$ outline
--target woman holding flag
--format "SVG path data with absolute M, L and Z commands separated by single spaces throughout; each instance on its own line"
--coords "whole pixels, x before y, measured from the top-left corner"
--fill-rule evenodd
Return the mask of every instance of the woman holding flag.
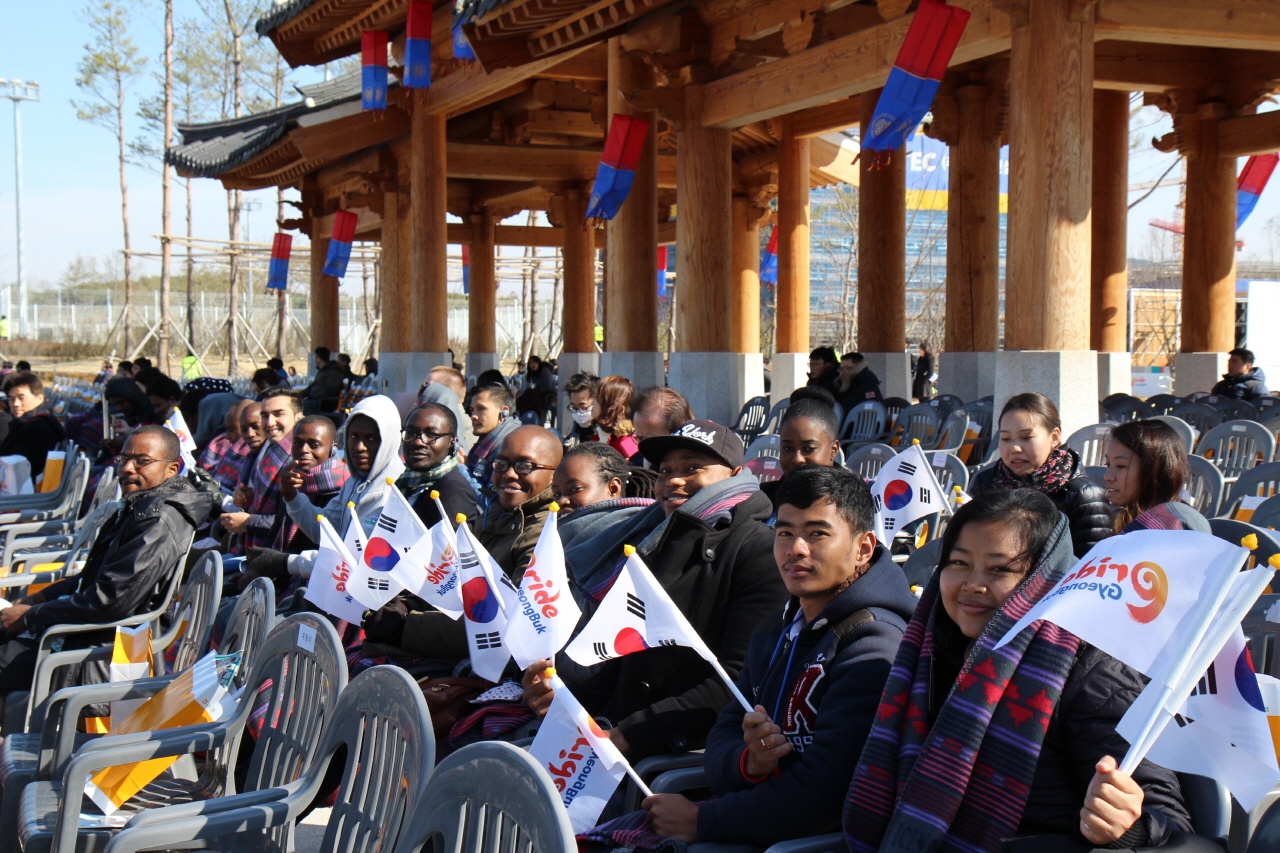
M 1046 496 L 1026 489 L 983 493 L 957 511 L 943 536 L 939 568 L 927 586 L 899 650 L 845 803 L 844 830 L 850 851 L 914 851 L 928 849 L 999 851 L 1076 851 L 1162 847 L 1172 850 L 1219 850 L 1216 844 L 1194 836 L 1175 773 L 1143 760 L 1130 776 L 1117 768 L 1129 745 L 1116 733 L 1116 725 L 1145 686 L 1139 673 L 1049 621 L 1038 621 L 996 652 L 992 647 L 1074 564 L 1066 521 Z

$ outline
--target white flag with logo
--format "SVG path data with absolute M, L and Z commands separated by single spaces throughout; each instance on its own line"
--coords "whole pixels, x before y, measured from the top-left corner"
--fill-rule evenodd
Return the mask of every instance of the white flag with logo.
M 348 503 L 350 517 L 343 540 L 349 551 L 356 560 L 348 586 L 352 594 L 365 608 L 375 610 L 380 608 L 404 588 L 385 571 L 370 565 L 370 539 L 366 536 L 363 525 L 356 514 L 354 503 Z M 377 560 L 374 565 L 382 565 Z
M 1058 625 L 1152 678 L 1162 677 L 1197 641 L 1190 634 L 1214 615 L 1203 611 L 1223 598 L 1248 552 L 1240 547 L 1210 535 L 1192 531 L 1142 530 L 1109 538 L 1096 545 L 995 644 L 997 650 L 1034 622 L 1043 619 Z
M 631 546 L 625 546 L 628 555 L 621 572 L 586 626 L 566 648 L 566 653 L 579 664 L 589 666 L 623 655 L 662 645 L 691 647 L 703 658 L 718 666 L 716 658 Z
M 603 809 L 626 773 L 626 761 L 573 696 L 561 683 L 556 687 L 554 698 L 529 749 L 529 755 L 546 770 L 560 795 L 575 833 L 583 833 L 595 826 Z
M 454 530 L 447 520 L 441 520 L 428 531 L 427 535 L 419 539 L 396 568 L 404 568 L 404 573 L 413 572 L 418 574 L 417 595 L 443 613 L 455 619 L 459 618 L 463 612 L 457 542 Z M 412 591 L 416 588 L 406 581 L 405 586 Z
M 388 478 L 387 499 L 372 530 L 364 556 L 365 565 L 370 571 L 389 578 L 393 587 L 404 588 L 436 605 L 425 593 L 436 587 L 428 581 L 428 562 L 422 559 L 430 556 L 431 535 L 403 494 L 394 485 L 394 481 Z M 450 609 L 438 608 L 454 619 L 461 615 L 461 599 L 457 597 L 457 606 Z M 456 548 L 450 548 L 448 552 L 452 566 L 456 567 Z M 456 591 L 456 579 L 452 587 Z
M 568 642 L 581 614 L 570 589 L 563 547 L 558 530 L 558 506 L 553 503 L 517 592 L 513 610 L 509 613 L 505 640 L 516 662 L 522 669 L 539 660 L 551 658 Z
M 479 677 L 492 681 L 499 681 L 511 655 L 503 639 L 508 622 L 508 614 L 514 601 L 516 589 L 507 576 L 463 523 L 458 525 L 457 534 L 462 602 L 472 671 Z
M 190 431 L 180 410 L 175 408 L 172 413 L 166 420 L 164 425 L 178 436 L 181 449 L 182 469 L 183 474 L 193 470 L 196 464 L 194 454 L 197 448 Z
M 930 463 L 918 444 L 913 444 L 885 463 L 870 486 L 876 509 L 876 536 L 886 547 L 903 527 L 924 516 L 949 510 L 948 497 L 939 484 Z
M 1146 757 L 1157 764 L 1176 771 L 1210 777 L 1224 784 L 1248 812 L 1280 781 L 1280 773 L 1268 719 L 1268 708 L 1261 687 L 1266 686 L 1273 695 L 1276 679 L 1255 674 L 1243 632 L 1237 627 L 1181 708 L 1154 743 Z M 1154 680 L 1139 696 L 1115 728 L 1117 733 L 1133 744 L 1159 699 L 1160 685 Z
M 348 588 L 356 560 L 326 518 L 322 514 L 318 519 L 320 534 L 317 553 L 309 580 L 305 597 L 324 611 L 350 623 L 359 625 L 367 608 L 356 599 Z

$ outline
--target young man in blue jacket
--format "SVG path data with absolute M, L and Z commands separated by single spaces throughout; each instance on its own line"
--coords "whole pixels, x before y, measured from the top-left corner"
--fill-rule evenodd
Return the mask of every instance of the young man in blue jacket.
M 876 710 L 892 661 L 916 603 L 903 574 L 874 536 L 874 503 L 864 480 L 842 468 L 806 465 L 787 473 L 778 489 L 774 557 L 791 597 L 781 614 L 766 621 L 753 637 L 736 684 L 756 707 L 748 714 L 736 702 L 724 707 L 706 742 L 706 780 L 716 796 L 698 806 L 679 794 L 657 794 L 644 801 L 652 832 L 684 842 L 718 842 L 764 848 L 781 841 L 838 830 L 842 803 Z

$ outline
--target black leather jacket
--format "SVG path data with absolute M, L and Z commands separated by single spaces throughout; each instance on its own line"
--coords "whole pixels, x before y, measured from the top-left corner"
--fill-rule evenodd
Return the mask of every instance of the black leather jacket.
M 1066 449 L 1072 455 L 1074 462 L 1071 476 L 1065 486 L 1048 495 L 1067 518 L 1069 523 L 1075 557 L 1081 557 L 1098 542 L 1113 534 L 1111 509 L 1104 489 L 1091 481 L 1085 473 L 1074 450 Z M 995 470 L 994 465 L 975 474 L 970 486 L 970 494 L 976 496 L 992 489 Z

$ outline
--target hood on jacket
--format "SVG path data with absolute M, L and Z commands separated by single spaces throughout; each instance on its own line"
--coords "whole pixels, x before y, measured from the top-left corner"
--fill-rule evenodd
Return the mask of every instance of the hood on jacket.
M 1265 384 L 1266 380 L 1265 373 L 1261 367 L 1255 366 L 1245 373 L 1239 375 L 1223 374 L 1222 379 L 1233 384 L 1239 384 L 1252 381 L 1256 381 Z
M 152 419 L 155 413 L 151 399 L 131 377 L 115 377 L 108 381 L 103 392 L 105 397 L 121 397 L 131 402 L 135 408 L 134 416 L 138 422 L 147 422 Z
M 866 608 L 877 608 L 891 612 L 902 619 L 904 624 L 910 621 L 918 603 L 916 596 L 911 592 L 901 568 L 893 561 L 887 549 L 878 543 L 866 572 L 825 606 L 817 618 L 803 629 L 807 631 L 821 631 L 838 624 L 857 611 Z M 791 597 L 783 611 L 783 625 L 789 624 L 799 608 L 799 598 Z
M 150 489 L 140 490 L 123 497 L 121 510 L 126 513 L 136 512 L 140 515 L 157 510 L 163 505 L 173 506 L 195 529 L 203 524 L 210 512 L 214 498 L 221 498 L 198 490 L 183 475 L 179 474 Z
M 381 443 L 368 476 L 360 477 L 348 466 L 349 476 L 336 498 L 327 505 L 324 513 L 340 534 L 345 534 L 344 516 L 348 503 L 355 503 L 357 515 L 368 530 L 375 521 L 385 501 L 385 493 L 388 488 L 388 480 L 394 483 L 406 469 L 399 455 L 401 422 L 399 412 L 393 401 L 384 395 L 375 395 L 360 400 L 350 413 L 342 428 L 341 437 L 345 447 L 351 420 L 357 415 L 364 415 L 374 420 L 380 433 Z

